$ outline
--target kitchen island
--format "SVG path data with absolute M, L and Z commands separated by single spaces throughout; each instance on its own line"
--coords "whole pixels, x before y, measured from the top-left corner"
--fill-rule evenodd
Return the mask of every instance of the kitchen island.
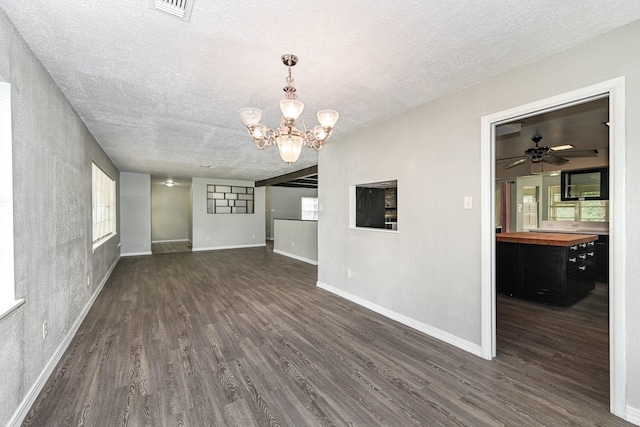
M 496 234 L 496 285 L 499 293 L 540 302 L 561 305 L 570 305 L 595 288 L 595 243 L 598 239 L 598 235 L 557 233 L 512 232 Z

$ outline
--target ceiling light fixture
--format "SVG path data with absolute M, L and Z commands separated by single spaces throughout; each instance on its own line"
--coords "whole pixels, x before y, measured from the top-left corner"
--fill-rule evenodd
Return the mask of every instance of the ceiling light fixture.
M 168 187 L 172 187 L 176 184 L 175 183 L 170 177 L 164 184 Z
M 253 139 L 258 149 L 262 150 L 273 145 L 277 144 L 281 158 L 289 164 L 296 162 L 301 154 L 302 148 L 305 145 L 318 151 L 322 149 L 326 141 L 331 135 L 333 128 L 339 117 L 338 111 L 330 110 L 323 110 L 316 113 L 320 125 L 315 126 L 312 130 L 308 129 L 301 114 L 305 104 L 297 100 L 296 91 L 291 74 L 291 68 L 297 64 L 299 58 L 291 53 L 281 57 L 282 61 L 288 68 L 287 85 L 283 88 L 286 98 L 280 101 L 280 107 L 282 114 L 279 127 L 274 130 L 259 124 L 262 114 L 260 109 L 249 107 L 243 108 L 239 110 L 240 115 L 247 128 L 248 133 Z M 302 124 L 302 129 L 296 128 L 296 121 L 299 117 Z

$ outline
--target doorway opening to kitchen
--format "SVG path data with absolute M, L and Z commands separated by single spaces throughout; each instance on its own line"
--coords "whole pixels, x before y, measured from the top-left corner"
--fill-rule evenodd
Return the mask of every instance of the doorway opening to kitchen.
M 530 371 L 524 377 L 550 382 L 559 381 L 573 393 L 585 393 L 596 399 L 609 399 L 609 409 L 616 414 L 625 414 L 624 336 L 623 331 L 624 307 L 622 282 L 622 263 L 612 255 L 621 252 L 621 240 L 615 237 L 623 235 L 623 211 L 624 89 L 624 79 L 621 78 L 482 118 L 483 160 L 483 249 L 482 280 L 483 310 L 482 345 L 483 356 L 520 364 Z M 507 231 L 530 232 L 555 227 L 560 220 L 568 219 L 571 208 L 574 216 L 572 223 L 577 231 L 600 210 L 608 220 L 610 236 L 604 230 L 604 220 L 588 232 L 609 237 L 611 257 L 608 284 L 599 282 L 595 288 L 567 304 L 569 309 L 558 303 L 546 304 L 508 296 L 509 289 L 499 294 L 496 283 L 503 272 L 495 266 L 499 259 L 507 259 L 509 264 L 520 262 L 520 277 L 528 288 L 537 276 L 545 278 L 544 268 L 532 264 L 545 256 L 536 246 L 534 257 L 523 262 L 521 256 L 510 250 L 497 254 L 496 236 Z M 590 204 L 591 200 L 578 200 L 571 206 L 558 190 L 562 183 L 562 171 L 595 168 L 594 158 L 608 165 L 611 179 L 607 186 L 612 199 L 606 209 Z M 586 355 L 581 360 L 586 369 L 591 369 L 589 357 L 596 357 L 603 366 L 597 377 L 570 371 L 576 367 L 576 359 Z M 579 117 L 594 118 L 605 117 L 587 132 L 578 125 Z M 595 144 L 598 134 L 607 140 L 609 146 L 585 147 Z M 550 261 L 557 269 L 557 255 L 551 255 Z M 592 156 L 586 155 L 589 150 L 598 151 Z M 562 123 L 571 123 L 568 129 Z

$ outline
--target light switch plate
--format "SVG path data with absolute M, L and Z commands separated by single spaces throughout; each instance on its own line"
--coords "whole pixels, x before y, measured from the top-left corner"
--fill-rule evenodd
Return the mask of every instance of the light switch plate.
M 472 209 L 472 196 L 465 196 L 464 199 L 464 209 Z

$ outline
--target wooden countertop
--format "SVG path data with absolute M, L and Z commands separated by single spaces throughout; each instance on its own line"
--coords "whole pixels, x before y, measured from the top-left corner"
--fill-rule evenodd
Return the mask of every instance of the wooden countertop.
M 598 235 L 576 234 L 528 232 L 511 232 L 509 233 L 500 233 L 496 234 L 496 241 L 501 242 L 532 244 L 554 246 L 561 246 L 566 247 L 588 242 L 598 240 Z

